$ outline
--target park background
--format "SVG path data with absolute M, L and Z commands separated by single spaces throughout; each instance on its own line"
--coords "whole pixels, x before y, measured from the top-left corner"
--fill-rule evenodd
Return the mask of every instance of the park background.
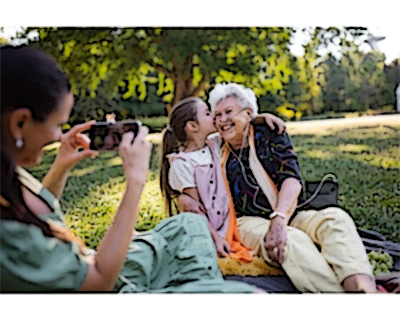
M 334 172 L 339 178 L 339 204 L 353 216 L 357 226 L 382 233 L 388 240 L 398 241 L 400 233 L 400 184 L 399 179 L 400 157 L 398 103 L 396 95 L 400 81 L 399 56 L 391 61 L 378 48 L 382 34 L 373 35 L 367 27 L 306 27 L 302 28 L 282 27 L 246 28 L 132 28 L 22 27 L 11 38 L 0 38 L 1 45 L 25 43 L 44 50 L 55 58 L 70 78 L 76 103 L 68 124 L 62 129 L 67 130 L 73 125 L 94 119 L 102 122 L 107 114 L 114 113 L 117 120 L 140 119 L 153 133 L 150 138 L 154 144 L 147 184 L 142 196 L 136 230 L 143 231 L 151 229 L 166 217 L 158 183 L 160 131 L 167 125 L 169 109 L 178 101 L 188 96 L 198 96 L 207 100 L 209 90 L 218 82 L 236 82 L 252 88 L 257 95 L 260 113 L 273 113 L 288 122 L 288 130 L 299 158 L 302 176 L 305 181 L 317 181 L 327 172 Z M 96 248 L 112 220 L 125 189 L 125 179 L 118 153 L 103 153 L 95 159 L 86 160 L 76 166 L 69 177 L 61 203 L 68 227 L 91 248 Z M 55 157 L 57 146 L 47 148 L 42 164 L 28 170 L 41 181 Z M 300 33 L 303 40 L 303 54 L 295 55 L 290 48 L 294 40 Z M 369 121 L 350 121 L 361 116 Z M 335 121 L 322 119 L 340 119 Z

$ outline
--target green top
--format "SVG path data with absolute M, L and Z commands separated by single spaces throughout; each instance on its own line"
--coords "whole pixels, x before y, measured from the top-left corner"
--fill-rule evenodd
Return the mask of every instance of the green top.
M 206 218 L 192 213 L 185 213 L 163 220 L 154 229 L 134 237 L 127 253 L 125 263 L 113 291 L 136 293 L 144 292 L 159 293 L 209 292 L 250 293 L 254 291 L 254 287 L 244 283 L 224 280 L 219 269 L 215 247 L 209 231 Z M 77 244 L 69 242 L 65 243 L 56 238 L 45 237 L 38 227 L 10 221 L 1 221 L 1 251 L 0 286 L 1 291 L 74 291 L 80 288 L 87 274 L 88 266 L 80 252 Z M 18 168 L 21 182 L 30 190 L 41 197 L 54 209 L 53 213 L 41 217 L 46 220 L 50 219 L 54 222 L 64 224 L 63 217 L 59 204 L 52 194 L 27 172 Z
M 80 288 L 87 274 L 88 266 L 80 252 L 78 244 L 70 242 L 64 242 L 56 238 L 45 237 L 38 227 L 17 222 L 1 220 L 0 229 L 0 288 L 1 292 L 16 291 L 74 291 Z M 39 216 L 44 220 L 50 220 L 55 223 L 61 224 L 65 227 L 64 220 L 58 200 L 32 176 L 22 168 L 17 168 L 21 183 L 34 193 L 41 197 L 53 209 L 53 213 Z

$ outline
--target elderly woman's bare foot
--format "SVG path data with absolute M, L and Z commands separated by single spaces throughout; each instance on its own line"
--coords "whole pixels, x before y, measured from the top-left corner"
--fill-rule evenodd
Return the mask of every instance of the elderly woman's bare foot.
M 358 274 L 347 277 L 344 281 L 343 286 L 346 292 L 359 293 L 377 293 L 378 291 L 375 283 L 372 278 L 368 275 L 364 274 Z
M 256 289 L 252 292 L 258 294 L 263 294 L 267 293 L 267 292 L 259 288 Z

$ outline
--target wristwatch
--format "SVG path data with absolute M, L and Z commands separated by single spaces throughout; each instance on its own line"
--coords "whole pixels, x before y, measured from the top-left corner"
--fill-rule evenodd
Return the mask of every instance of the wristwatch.
M 274 211 L 269 217 L 271 220 L 278 216 L 282 217 L 286 222 L 286 217 L 284 213 L 278 211 Z

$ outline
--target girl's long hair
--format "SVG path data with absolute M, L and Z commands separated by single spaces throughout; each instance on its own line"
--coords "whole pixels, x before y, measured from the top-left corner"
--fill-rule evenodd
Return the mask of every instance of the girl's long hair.
M 160 187 L 165 203 L 167 216 L 171 216 L 172 212 L 172 200 L 180 194 L 171 189 L 168 183 L 168 178 L 170 167 L 169 161 L 167 157 L 168 154 L 180 152 L 179 147 L 187 142 L 187 135 L 185 129 L 186 123 L 189 121 L 197 121 L 197 103 L 202 101 L 201 99 L 194 97 L 190 97 L 181 101 L 172 108 L 170 115 L 170 122 L 167 128 L 162 132 L 162 150 L 160 170 Z

